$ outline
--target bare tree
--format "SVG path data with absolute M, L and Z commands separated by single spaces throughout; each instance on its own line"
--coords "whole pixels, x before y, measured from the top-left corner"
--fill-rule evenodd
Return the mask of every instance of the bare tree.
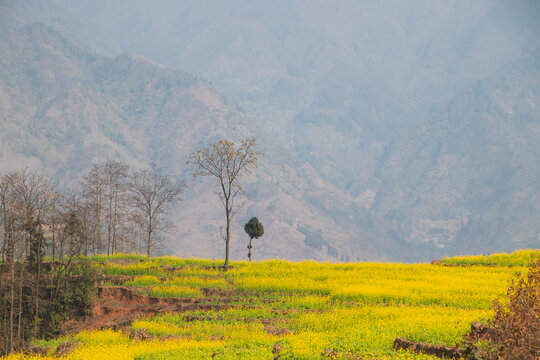
M 146 245 L 146 254 L 150 256 L 152 248 L 155 247 L 155 238 L 156 234 L 170 228 L 171 224 L 167 222 L 165 218 L 171 206 L 180 200 L 185 184 L 181 181 L 170 176 L 158 173 L 155 169 L 147 169 L 135 172 L 131 176 L 129 185 L 131 196 L 131 203 L 138 216 L 145 231 Z
M 16 348 L 15 337 L 16 323 L 15 325 L 16 299 L 17 290 L 16 287 L 16 270 L 15 266 L 16 254 L 16 234 L 14 230 L 17 219 L 17 206 L 16 195 L 13 185 L 17 174 L 13 172 L 2 176 L 0 180 L 0 197 L 2 201 L 2 219 L 4 231 L 3 234 L 2 257 L 2 270 L 0 276 L 0 295 L 3 295 L 1 306 L 3 310 L 2 317 L 3 323 L 2 330 L 3 340 L 1 353 L 7 353 L 11 352 Z M 6 281 L 3 280 L 7 277 Z
M 51 202 L 48 211 L 43 215 L 42 220 L 46 226 L 48 235 L 50 242 L 50 249 L 49 253 L 52 257 L 53 265 L 56 259 L 57 252 L 56 254 L 58 235 L 58 228 L 61 222 L 59 218 L 61 211 L 61 205 L 63 200 L 67 200 L 58 192 L 51 200 Z
M 218 193 L 225 210 L 226 222 L 226 230 L 225 235 L 222 234 L 226 245 L 225 258 L 225 266 L 228 266 L 229 260 L 229 247 L 231 235 L 230 232 L 231 220 L 244 203 L 236 201 L 247 196 L 243 189 L 241 181 L 242 176 L 248 174 L 251 169 L 257 166 L 258 157 L 263 154 L 255 150 L 255 139 L 245 139 L 237 148 L 233 142 L 226 140 L 222 140 L 206 148 L 190 154 L 187 163 L 197 166 L 193 176 L 214 176 L 218 181 L 219 190 Z
M 121 215 L 125 214 L 126 202 L 126 192 L 127 188 L 126 183 L 129 168 L 127 164 L 117 161 L 108 161 L 102 165 L 105 184 L 106 209 L 107 237 L 107 255 L 116 252 L 118 244 L 118 235 L 119 224 L 121 220 Z
M 54 327 L 53 320 L 59 318 L 55 315 L 67 310 L 55 300 L 59 293 L 66 295 L 67 289 L 78 286 L 78 280 L 74 280 L 72 273 L 75 257 L 80 254 L 84 244 L 87 232 L 74 209 L 80 208 L 80 201 L 60 201 L 62 198 L 48 178 L 27 170 L 22 170 L 0 175 L 0 249 L 1 253 L 0 266 L 0 356 L 24 348 L 26 342 L 34 337 L 41 336 Z M 49 273 L 45 268 L 43 258 L 46 254 L 54 253 L 57 244 L 60 244 L 62 265 L 55 269 L 53 260 Z M 85 219 L 90 218 L 86 212 Z M 66 257 L 62 256 L 65 250 Z
M 92 229 L 94 246 L 98 254 L 101 254 L 103 249 L 102 236 L 102 228 L 103 206 L 105 187 L 105 181 L 103 171 L 101 166 L 97 164 L 93 164 L 91 170 L 82 179 L 81 183 L 83 195 L 87 202 L 93 213 L 93 220 Z
M 120 243 L 121 247 L 120 251 L 124 251 L 125 248 L 132 252 L 142 253 L 146 250 L 144 244 L 146 241 L 146 237 L 145 233 L 146 231 L 144 218 L 145 218 L 141 212 L 132 207 L 130 211 L 126 212 L 126 219 L 121 225 L 121 234 L 122 240 Z
M 9 294 L 4 301 L 3 307 L 5 311 L 3 315 L 5 335 L 4 350 L 11 351 L 21 347 L 27 334 L 35 333 L 39 324 L 38 315 L 40 311 L 41 299 L 42 258 L 44 254 L 46 245 L 43 230 L 44 220 L 58 196 L 50 180 L 36 173 L 24 170 L 9 173 L 2 177 L 0 187 L 2 203 L 2 219 L 4 232 L 3 257 L 2 272 L 8 276 L 0 274 L 0 278 L 9 277 L 8 285 L 0 284 L 2 295 Z M 24 288 L 32 290 L 24 292 Z
M 11 225 L 14 219 L 14 213 L 15 193 L 13 187 L 13 181 L 15 174 L 14 172 L 3 175 L 0 179 L 0 189 L 1 219 L 3 224 L 2 243 L 2 264 L 12 263 L 14 254 L 14 242 L 10 232 L 12 228 Z
M 64 235 L 66 225 L 71 215 L 76 216 L 78 222 L 81 222 L 78 226 L 80 229 L 80 243 L 81 247 L 80 251 L 84 256 L 88 255 L 93 224 L 92 220 L 94 212 L 89 203 L 84 199 L 80 193 L 73 191 L 67 190 L 56 215 L 56 221 L 63 226 L 60 233 L 56 235 L 60 249 L 60 258 L 62 259 L 66 251 L 66 237 Z

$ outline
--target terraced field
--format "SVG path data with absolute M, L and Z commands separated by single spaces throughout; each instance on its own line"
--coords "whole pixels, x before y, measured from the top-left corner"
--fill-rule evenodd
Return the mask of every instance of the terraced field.
M 540 250 L 529 250 L 518 250 L 510 254 L 502 253 L 497 253 L 489 255 L 465 256 L 461 256 L 442 259 L 440 263 L 444 265 L 467 266 L 481 265 L 484 266 L 527 266 L 540 257 Z
M 474 321 L 490 318 L 492 301 L 505 292 L 513 275 L 524 270 L 528 260 L 513 261 L 512 266 L 501 266 L 493 261 L 487 266 L 446 266 L 442 264 L 469 265 L 473 258 L 445 259 L 439 264 L 404 264 L 354 263 L 336 264 L 307 262 L 266 261 L 254 263 L 235 262 L 226 270 L 218 262 L 170 257 L 150 258 L 132 255 L 117 255 L 109 257 L 94 257 L 90 259 L 104 274 L 104 280 L 98 292 L 92 317 L 83 323 L 68 323 L 65 328 L 74 334 L 51 340 L 34 342 L 34 349 L 42 351 L 42 355 L 10 355 L 7 360 L 54 358 L 61 354 L 69 359 L 346 359 L 435 359 L 435 357 L 394 350 L 393 343 L 397 336 L 416 341 L 452 346 L 459 343 Z M 525 259 L 538 253 L 514 254 L 509 257 Z M 508 265 L 507 257 L 500 264 Z

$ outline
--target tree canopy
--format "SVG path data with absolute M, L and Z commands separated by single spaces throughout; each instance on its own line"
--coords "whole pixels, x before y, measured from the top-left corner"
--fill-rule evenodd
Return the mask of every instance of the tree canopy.
M 245 139 L 239 146 L 228 140 L 222 140 L 213 144 L 206 148 L 190 154 L 187 162 L 196 166 L 193 176 L 211 176 L 216 177 L 219 189 L 218 193 L 225 210 L 226 222 L 226 229 L 225 234 L 222 234 L 226 244 L 225 259 L 225 266 L 228 266 L 229 258 L 230 231 L 231 221 L 234 216 L 243 205 L 239 200 L 247 197 L 243 188 L 241 178 L 257 166 L 258 158 L 262 153 L 256 151 L 255 139 Z
M 249 221 L 249 222 L 245 224 L 244 229 L 250 238 L 250 240 L 248 246 L 247 245 L 248 251 L 248 257 L 249 261 L 251 261 L 251 257 L 252 241 L 254 238 L 256 239 L 260 237 L 264 234 L 264 228 L 262 224 L 256 217 L 252 217 Z

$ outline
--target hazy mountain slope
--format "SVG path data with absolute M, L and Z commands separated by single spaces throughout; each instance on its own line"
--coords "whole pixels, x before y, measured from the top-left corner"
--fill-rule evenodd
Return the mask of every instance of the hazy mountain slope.
M 255 135 L 265 156 L 261 160 L 261 165 L 248 180 L 247 189 L 251 199 L 234 223 L 233 257 L 245 257 L 243 221 L 256 214 L 268 230 L 263 239 L 256 244 L 255 257 L 337 259 L 342 254 L 384 259 L 390 256 L 372 246 L 367 236 L 359 238 L 360 230 L 346 217 L 333 219 L 334 213 L 352 206 L 346 196 L 322 180 L 308 164 L 297 161 L 204 81 L 188 73 L 169 69 L 126 55 L 110 58 L 83 50 L 61 37 L 56 31 L 41 24 L 22 29 L 1 31 L 0 42 L 0 118 L 1 150 L 0 163 L 3 170 L 25 166 L 37 169 L 72 187 L 93 162 L 119 158 L 137 167 L 153 162 L 167 171 L 188 178 L 189 189 L 176 214 L 177 232 L 168 246 L 179 254 L 212 257 L 221 256 L 223 244 L 219 237 L 219 227 L 223 221 L 219 200 L 214 193 L 213 183 L 191 180 L 191 170 L 185 163 L 188 154 L 221 138 L 238 140 Z M 323 246 L 309 245 L 299 227 L 321 234 L 332 242 Z
M 392 221 L 396 236 L 408 242 L 444 244 L 447 248 L 441 252 L 486 252 L 532 246 L 539 247 L 540 188 L 540 53 L 530 53 L 514 63 L 503 68 L 494 76 L 478 82 L 449 102 L 446 106 L 432 112 L 432 121 L 389 145 L 377 165 L 376 177 L 371 181 L 379 181 L 372 209 L 387 229 Z
M 353 192 L 373 175 L 375 161 L 388 142 L 427 120 L 432 104 L 446 102 L 472 83 L 496 72 L 499 67 L 517 59 L 522 51 L 538 44 L 540 8 L 534 0 L 463 2 L 437 2 L 421 0 L 373 2 L 367 1 L 329 3 L 325 1 L 274 1 L 271 6 L 265 2 L 240 0 L 228 1 L 174 1 L 170 0 L 115 2 L 99 0 L 84 4 L 63 0 L 43 1 L 31 0 L 3 5 L 11 18 L 26 21 L 38 20 L 52 25 L 85 46 L 110 54 L 129 53 L 142 55 L 157 62 L 186 69 L 214 82 L 219 90 L 233 98 L 255 122 L 301 159 L 309 162 L 323 177 L 342 189 Z
M 251 191 L 266 194 L 251 205 L 253 213 L 272 208 L 277 229 L 291 236 L 280 238 L 272 250 L 281 249 L 288 239 L 301 248 L 295 256 L 326 256 L 325 242 L 354 259 L 379 252 L 392 258 L 411 261 L 460 252 L 484 252 L 511 247 L 538 246 L 538 180 L 539 167 L 537 121 L 539 99 L 535 94 L 540 28 L 540 3 L 534 0 L 459 2 L 436 2 L 424 0 L 373 2 L 279 1 L 271 3 L 241 0 L 229 2 L 159 0 L 151 3 L 138 0 L 126 2 L 95 1 L 89 2 L 27 0 L 18 2 L 0 2 L 1 25 L 15 29 L 20 25 L 41 20 L 86 47 L 114 56 L 128 51 L 170 66 L 178 66 L 208 79 L 257 125 L 237 121 L 240 112 L 229 104 L 217 106 L 212 97 L 199 95 L 210 85 L 197 78 L 198 90 L 174 90 L 171 97 L 166 86 L 170 73 L 186 74 L 152 66 L 128 56 L 107 59 L 107 66 L 94 68 L 90 61 L 78 68 L 63 59 L 34 68 L 18 86 L 23 90 L 41 68 L 51 68 L 60 73 L 91 72 L 101 91 L 55 97 L 63 104 L 58 113 L 73 111 L 73 119 L 93 113 L 89 132 L 100 145 L 91 147 L 94 153 L 139 161 L 158 161 L 163 166 L 186 173 L 183 156 L 199 142 L 200 146 L 222 135 L 207 122 L 220 121 L 216 129 L 231 128 L 227 136 L 250 134 L 269 140 L 263 142 L 267 156 L 266 180 Z M 203 249 L 210 240 L 220 247 L 215 231 L 219 217 L 210 225 L 197 216 L 202 210 L 182 214 L 183 230 Z M 21 89 L 9 104 L 0 104 L 13 118 L 33 116 L 39 96 L 30 102 Z M 27 156 L 33 147 L 19 141 L 8 156 L 40 166 L 37 157 Z M 69 161 L 67 153 L 52 149 L 43 152 L 50 163 Z M 80 159 L 87 150 L 80 142 L 61 141 L 58 146 L 73 146 Z M 17 57 L 17 63 L 38 62 L 40 49 L 33 56 Z M 150 126 L 130 126 L 131 120 L 143 123 L 142 118 L 155 122 Z M 195 120 L 177 124 L 174 114 Z M 43 93 L 58 86 L 44 81 Z M 160 80 L 147 86 L 146 78 L 156 75 Z M 23 138 L 32 127 L 15 130 Z M 66 121 L 60 134 L 65 134 L 72 121 Z M 10 61 L 11 53 L 3 52 L 2 61 Z M 82 96 L 99 105 L 85 105 Z M 103 79 L 111 79 L 113 87 L 103 85 Z M 197 136 L 185 137 L 192 127 Z M 211 203 L 211 193 L 200 198 Z M 206 206 L 193 201 L 193 208 Z

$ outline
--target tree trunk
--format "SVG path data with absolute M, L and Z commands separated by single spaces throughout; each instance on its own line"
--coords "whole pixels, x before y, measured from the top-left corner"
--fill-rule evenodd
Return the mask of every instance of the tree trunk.
M 118 218 L 118 195 L 116 190 L 115 189 L 114 206 L 112 221 L 112 253 L 116 253 L 117 251 L 117 239 L 116 230 Z
M 230 234 L 230 221 L 231 223 L 230 217 L 229 200 L 230 199 L 226 198 L 225 209 L 226 207 L 226 240 L 225 238 L 226 244 L 226 248 L 225 261 L 224 265 L 226 268 L 229 264 L 229 254 Z
M 65 240 L 65 236 L 66 235 L 62 236 L 60 243 L 60 252 L 59 259 L 62 263 L 63 262 L 64 256 L 64 248 Z
M 34 317 L 35 333 L 37 336 L 39 323 L 38 322 L 39 311 L 40 289 L 41 265 L 42 260 L 41 256 L 42 252 L 42 241 L 43 239 L 41 231 L 41 225 L 38 218 L 38 242 L 37 265 L 37 272 L 35 288 L 35 312 Z
M 111 185 L 109 185 L 109 209 L 108 214 L 107 235 L 107 255 L 110 255 L 112 250 L 112 213 L 113 201 L 112 194 Z
M 25 266 L 24 262 L 21 261 L 20 265 L 21 269 L 19 276 L 19 297 L 18 301 L 19 303 L 18 310 L 18 314 L 17 337 L 17 346 L 19 347 L 22 343 L 23 339 L 22 328 L 23 303 L 23 292 L 24 282 L 23 284 L 24 276 L 24 272 Z
M 250 240 L 248 246 L 247 245 L 248 251 L 248 257 L 250 263 L 251 261 L 251 255 L 252 243 L 252 239 L 250 236 Z
M 97 238 L 98 254 L 102 255 L 102 251 L 101 224 L 101 199 L 99 195 L 97 205 L 97 212 L 96 216 L 97 224 Z
M 150 216 L 148 227 L 147 247 L 147 256 L 150 257 L 151 247 L 151 238 L 153 227 L 152 229 L 153 225 L 151 217 Z
M 85 233 L 83 238 L 84 244 L 84 256 L 87 256 L 88 254 L 88 248 L 90 235 L 89 231 L 90 227 L 88 226 L 88 222 L 87 220 L 83 220 L 84 222 L 84 231 Z M 84 216 L 86 216 L 85 214 Z
M 7 252 L 9 251 L 8 236 L 8 227 L 6 209 L 5 197 L 3 195 L 2 200 L 2 212 L 3 216 L 2 216 L 4 228 L 4 240 L 2 252 L 2 263 L 6 265 L 7 259 Z
M 10 287 L 10 314 L 9 351 L 13 353 L 14 346 L 13 348 L 14 336 L 14 320 L 15 310 L 14 306 L 15 302 L 15 266 L 14 255 L 15 251 L 14 246 L 13 221 L 10 215 L 10 233 L 9 237 L 10 241 L 9 247 L 11 249 L 9 250 L 11 255 L 9 257 L 11 262 Z
M 55 214 L 53 214 L 52 225 L 52 266 L 54 270 L 55 256 L 56 236 L 55 227 Z

